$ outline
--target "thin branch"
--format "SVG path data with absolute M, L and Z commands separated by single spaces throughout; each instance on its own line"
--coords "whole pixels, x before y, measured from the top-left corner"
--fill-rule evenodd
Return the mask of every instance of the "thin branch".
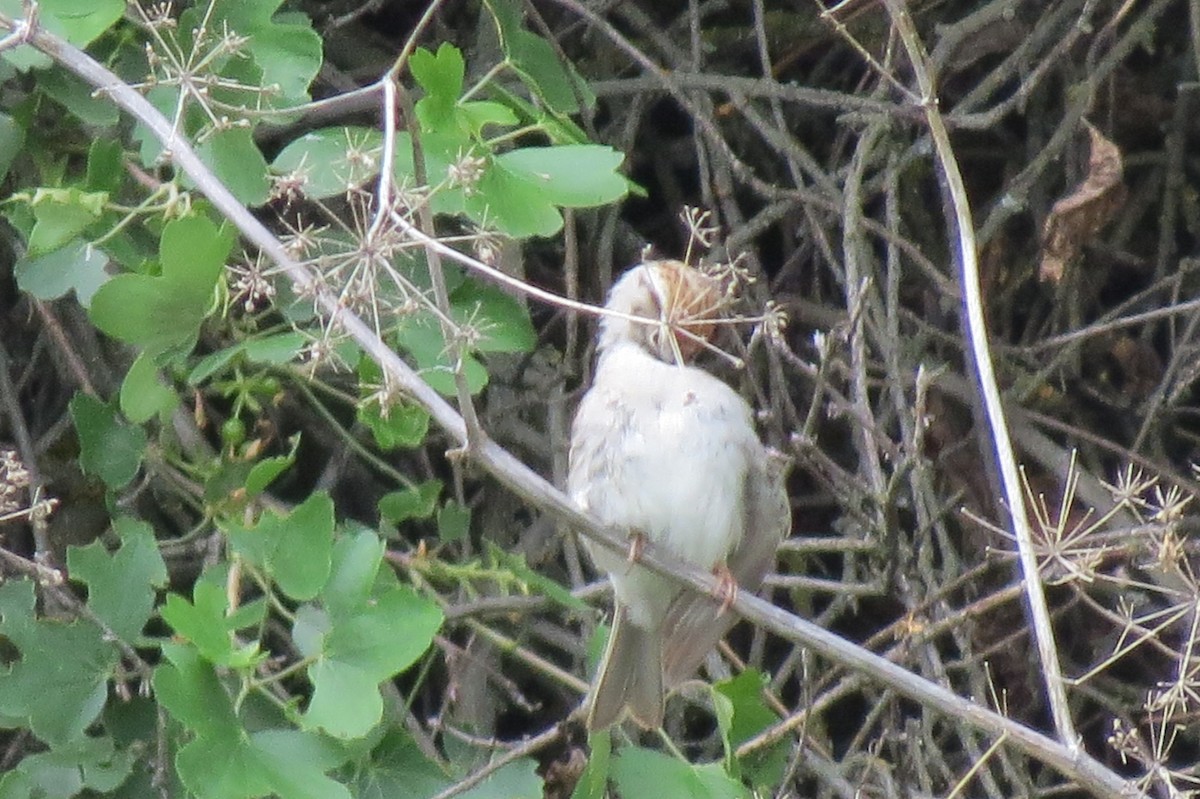
M 1012 520 L 1037 647 L 1045 673 L 1049 700 L 1056 730 L 1069 751 L 1079 752 L 1079 742 L 1071 717 L 1052 627 L 1039 572 L 1030 523 L 1026 511 L 1016 459 L 991 358 L 982 298 L 973 219 L 965 187 L 938 103 L 935 86 L 927 68 L 928 59 L 903 0 L 885 0 L 892 21 L 906 50 L 918 84 L 937 158 L 950 195 L 955 216 L 952 227 L 957 233 L 958 256 L 968 332 L 983 401 L 999 464 L 1005 499 Z

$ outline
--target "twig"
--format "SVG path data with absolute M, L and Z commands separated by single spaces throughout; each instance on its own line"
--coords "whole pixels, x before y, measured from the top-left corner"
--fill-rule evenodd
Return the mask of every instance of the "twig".
M 903 0 L 885 0 L 890 15 L 908 55 L 917 81 L 939 164 L 949 192 L 955 216 L 952 227 L 957 233 L 958 256 L 968 332 L 984 405 L 999 463 L 1004 494 L 1015 534 L 1036 643 L 1045 673 L 1049 700 L 1057 734 L 1070 752 L 1079 752 L 1079 742 L 1071 717 L 1052 627 L 1038 568 L 1031 527 L 1026 511 L 1016 459 L 992 363 L 980 286 L 981 282 L 974 235 L 974 223 L 962 178 L 943 118 L 938 108 L 936 90 L 927 68 L 927 57 Z

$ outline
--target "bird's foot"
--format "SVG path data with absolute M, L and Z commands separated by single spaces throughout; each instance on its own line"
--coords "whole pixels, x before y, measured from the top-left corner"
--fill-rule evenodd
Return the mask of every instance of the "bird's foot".
M 736 599 L 739 588 L 736 579 L 725 562 L 721 561 L 713 567 L 712 572 L 719 582 L 713 595 L 722 602 L 717 613 L 718 617 L 726 613 Z
M 641 560 L 643 550 L 645 545 L 646 537 L 642 532 L 636 530 L 629 533 L 629 546 L 627 554 L 627 561 L 632 564 L 637 563 Z

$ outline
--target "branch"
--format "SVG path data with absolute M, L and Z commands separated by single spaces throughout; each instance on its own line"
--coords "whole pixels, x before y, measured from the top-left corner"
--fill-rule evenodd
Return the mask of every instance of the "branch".
M 973 220 L 966 191 L 938 104 L 935 88 L 927 66 L 928 59 L 903 0 L 885 0 L 892 21 L 908 54 L 919 88 L 936 155 L 948 188 L 954 211 L 952 229 L 956 229 L 963 299 L 967 316 L 967 327 L 982 397 L 999 464 L 1005 501 L 1012 520 L 1037 647 L 1045 674 L 1050 705 L 1057 734 L 1071 752 L 1079 752 L 1079 741 L 1072 722 L 1050 617 L 1045 600 L 1016 460 L 991 359 L 981 293 Z

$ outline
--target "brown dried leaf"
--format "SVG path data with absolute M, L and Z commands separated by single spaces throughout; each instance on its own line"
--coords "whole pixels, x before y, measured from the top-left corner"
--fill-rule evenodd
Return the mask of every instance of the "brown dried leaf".
M 1085 121 L 1091 140 L 1091 146 L 1087 177 L 1073 192 L 1055 203 L 1043 227 L 1041 260 L 1039 272 L 1040 281 L 1057 283 L 1062 280 L 1068 263 L 1077 257 L 1084 243 L 1091 239 L 1113 218 L 1124 203 L 1126 192 L 1122 179 L 1123 169 L 1122 156 L 1116 145 L 1105 137 L 1094 127 Z

